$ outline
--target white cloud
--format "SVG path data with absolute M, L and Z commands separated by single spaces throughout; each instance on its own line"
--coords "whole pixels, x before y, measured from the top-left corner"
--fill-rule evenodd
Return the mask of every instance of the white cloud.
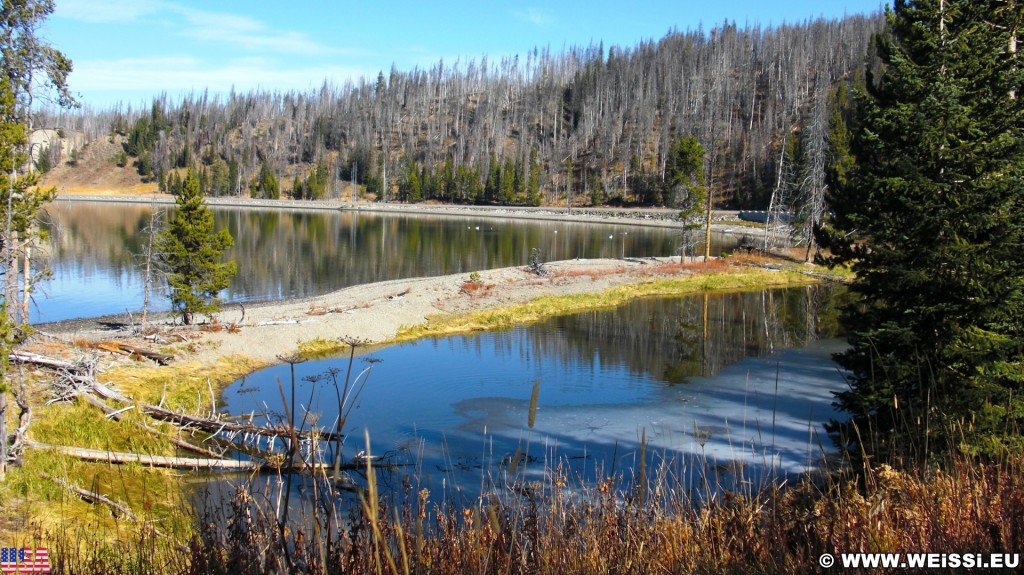
M 230 47 L 241 51 L 281 53 L 305 55 L 321 55 L 335 53 L 330 47 L 316 42 L 306 34 L 298 31 L 276 29 L 264 22 L 244 15 L 193 8 L 183 3 L 158 0 L 61 0 L 54 16 L 91 24 L 125 24 L 137 22 L 144 17 L 156 18 L 177 37 Z
M 351 67 L 329 65 L 283 68 L 275 60 L 255 57 L 240 59 L 220 65 L 211 65 L 192 57 L 155 57 L 111 60 L 76 61 L 76 89 L 84 92 L 97 91 L 123 91 L 157 93 L 161 91 L 174 92 L 203 91 L 227 93 L 233 88 L 242 91 L 254 89 L 285 90 L 305 90 L 319 87 L 325 79 L 341 85 L 348 78 L 371 77 L 377 72 Z
M 556 19 L 552 14 L 547 11 L 537 8 L 531 7 L 523 11 L 516 11 L 512 14 L 517 18 L 534 26 L 542 28 L 547 27 L 555 23 Z
M 55 5 L 54 16 L 87 23 L 120 23 L 136 21 L 142 16 L 158 12 L 164 8 L 165 4 L 158 0 L 62 0 Z
M 245 16 L 222 12 L 215 12 L 175 6 L 174 10 L 186 19 L 186 26 L 182 32 L 184 36 L 212 43 L 218 43 L 252 51 L 269 51 L 277 53 L 301 54 L 306 55 L 325 54 L 331 52 L 329 48 L 312 40 L 305 34 L 294 31 L 272 29 L 263 22 Z

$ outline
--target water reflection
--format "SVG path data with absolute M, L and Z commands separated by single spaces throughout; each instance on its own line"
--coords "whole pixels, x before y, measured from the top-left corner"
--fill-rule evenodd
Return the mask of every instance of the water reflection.
M 508 472 L 542 474 L 547 467 L 562 463 L 575 477 L 588 478 L 632 468 L 643 436 L 650 455 L 692 472 L 735 462 L 780 473 L 796 472 L 816 463 L 822 423 L 833 415 L 830 393 L 843 385 L 829 356 L 842 345 L 835 336 L 833 302 L 839 292 L 829 287 L 812 287 L 666 299 L 641 299 L 613 310 L 582 313 L 504 332 L 430 339 L 381 349 L 372 355 L 380 361 L 343 431 L 349 434 L 347 456 L 361 449 L 364 430 L 370 433 L 376 454 L 386 452 L 416 464 L 415 479 L 436 492 L 443 485 L 466 498 L 503 481 Z M 263 370 L 232 385 L 225 395 L 232 413 L 258 412 L 282 402 L 277 381 L 288 382 L 289 365 Z M 344 359 L 297 364 L 298 396 L 327 422 L 335 421 L 335 390 L 318 374 L 348 367 Z M 526 468 L 510 463 L 521 459 Z
M 540 248 L 545 260 L 606 257 L 671 255 L 677 251 L 677 230 L 587 223 L 570 223 L 484 218 L 316 211 L 215 208 L 216 225 L 229 229 L 236 243 L 226 256 L 238 262 L 239 274 L 224 297 L 231 302 L 314 296 L 352 285 L 392 279 L 447 274 L 526 264 L 532 248 Z M 168 207 L 132 204 L 54 202 L 46 207 L 46 219 L 51 232 L 50 266 L 55 277 L 42 285 L 33 317 L 35 322 L 124 312 L 141 308 L 144 285 L 141 256 L 152 211 L 164 212 Z M 153 297 L 158 307 L 167 308 L 166 293 Z M 717 237 L 716 246 L 730 240 Z

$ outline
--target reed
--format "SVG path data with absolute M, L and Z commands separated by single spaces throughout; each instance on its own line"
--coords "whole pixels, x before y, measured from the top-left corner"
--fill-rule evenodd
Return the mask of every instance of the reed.
M 367 467 L 368 486 L 351 512 L 346 528 L 331 539 L 315 541 L 297 529 L 290 542 L 307 573 L 530 573 L 543 574 L 638 573 L 764 573 L 815 572 L 821 553 L 864 552 L 972 551 L 980 554 L 1019 551 L 1024 530 L 1024 490 L 1019 459 L 992 464 L 959 460 L 943 471 L 897 470 L 884 465 L 861 477 L 839 474 L 808 476 L 790 483 L 770 482 L 732 492 L 719 486 L 697 494 L 679 487 L 679 469 L 669 464 L 657 465 L 628 482 L 611 475 L 593 485 L 575 482 L 557 461 L 550 461 L 543 481 L 510 480 L 508 486 L 463 506 L 450 503 L 428 505 L 425 497 L 412 492 L 388 501 L 377 488 L 372 467 Z M 235 514 L 223 525 L 238 526 L 240 512 L 249 519 L 245 531 L 220 533 L 214 539 L 228 557 L 257 557 L 273 538 L 273 523 L 254 521 L 262 515 L 246 510 L 253 500 L 244 497 L 232 504 Z M 190 563 L 202 566 L 204 573 L 265 572 L 270 555 L 250 570 L 213 569 L 208 557 L 217 547 L 197 539 Z

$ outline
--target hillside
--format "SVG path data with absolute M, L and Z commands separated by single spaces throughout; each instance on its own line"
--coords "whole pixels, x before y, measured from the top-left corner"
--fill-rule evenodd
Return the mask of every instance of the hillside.
M 815 20 L 766 28 L 725 23 L 707 31 L 671 32 L 659 41 L 643 41 L 632 47 L 593 45 L 567 48 L 561 55 L 539 48 L 515 57 L 437 63 L 429 69 L 397 70 L 308 92 L 197 93 L 173 102 L 163 95 L 145 109 L 119 106 L 108 111 L 92 111 L 74 120 L 94 144 L 115 133 L 128 157 L 126 168 L 100 167 L 100 160 L 122 153 L 101 143 L 94 161 L 81 161 L 81 167 L 56 171 L 50 178 L 69 187 L 141 186 L 143 181 L 171 190 L 185 168 L 197 170 L 208 195 L 292 196 L 315 199 L 350 194 L 353 181 L 365 199 L 492 204 L 577 205 L 676 205 L 699 200 L 708 189 L 717 207 L 762 208 L 784 187 L 787 207 L 796 211 L 822 193 L 822 173 L 807 173 L 826 165 L 830 119 L 843 112 L 840 92 L 855 83 L 868 54 L 869 38 L 881 27 L 882 17 L 850 16 L 841 20 Z M 682 184 L 674 171 L 679 141 L 694 139 L 700 163 Z
M 74 160 L 66 159 L 58 163 L 42 177 L 43 186 L 55 186 L 61 194 L 140 194 L 157 192 L 157 183 L 144 183 L 137 171 L 132 166 L 118 167 L 115 160 L 122 151 L 123 138 L 107 138 L 95 139 L 87 143 L 84 147 L 73 152 Z

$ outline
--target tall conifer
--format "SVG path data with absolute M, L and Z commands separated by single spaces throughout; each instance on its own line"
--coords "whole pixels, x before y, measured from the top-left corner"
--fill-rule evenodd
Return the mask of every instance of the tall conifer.
M 177 208 L 171 218 L 167 229 L 162 233 L 160 243 L 160 257 L 166 268 L 173 310 L 182 313 L 183 324 L 191 324 L 196 313 L 208 313 L 218 311 L 221 301 L 217 295 L 229 285 L 237 270 L 235 261 L 222 262 L 223 253 L 233 245 L 233 239 L 227 230 L 214 231 L 214 215 L 205 203 L 198 179 L 190 169 L 182 183 L 181 192 L 176 198 Z
M 1024 422 L 1024 144 L 1021 65 L 1013 48 L 1024 13 L 1012 0 L 897 0 L 876 43 L 880 67 L 875 75 L 869 66 L 866 86 L 858 96 L 855 132 L 851 148 L 856 162 L 828 199 L 833 211 L 831 226 L 819 236 L 833 252 L 832 263 L 850 263 L 857 275 L 853 287 L 861 301 L 845 311 L 851 346 L 838 360 L 852 372 L 851 389 L 839 395 L 839 406 L 852 416 L 851 424 L 834 426 L 856 454 L 921 458 L 949 448 L 988 453 L 1024 448 L 1019 426 Z

